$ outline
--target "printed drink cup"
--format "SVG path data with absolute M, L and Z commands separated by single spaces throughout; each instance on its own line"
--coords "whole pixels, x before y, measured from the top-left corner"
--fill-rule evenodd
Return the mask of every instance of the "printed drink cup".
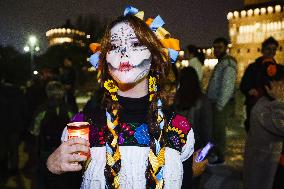
M 68 139 L 79 137 L 84 139 L 88 141 L 89 141 L 89 126 L 90 126 L 88 122 L 72 122 L 67 124 L 68 135 Z M 79 154 L 82 154 L 87 156 L 88 157 L 90 156 L 89 152 L 88 154 L 79 152 Z

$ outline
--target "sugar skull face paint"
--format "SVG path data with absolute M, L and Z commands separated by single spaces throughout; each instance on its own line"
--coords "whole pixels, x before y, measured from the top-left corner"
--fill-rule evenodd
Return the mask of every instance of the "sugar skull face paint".
M 152 58 L 151 53 L 146 46 L 142 45 L 130 25 L 126 22 L 122 22 L 115 25 L 111 30 L 111 40 L 110 38 L 111 47 L 110 51 L 106 54 L 106 60 L 108 64 L 108 68 L 110 73 L 114 79 L 119 83 L 124 84 L 130 84 L 138 82 L 144 78 L 149 74 L 151 63 Z

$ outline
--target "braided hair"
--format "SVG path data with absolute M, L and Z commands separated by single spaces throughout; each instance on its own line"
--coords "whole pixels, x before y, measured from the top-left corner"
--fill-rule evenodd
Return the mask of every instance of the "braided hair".
M 110 41 L 110 30 L 117 24 L 123 22 L 128 22 L 133 29 L 137 37 L 142 44 L 146 46 L 151 53 L 152 59 L 149 77 L 152 76 L 156 78 L 156 82 L 157 90 L 152 97 L 148 114 L 147 115 L 147 122 L 149 127 L 150 143 L 150 151 L 148 165 L 145 173 L 146 183 L 146 188 L 154 188 L 159 184 L 163 186 L 163 183 L 158 183 L 156 176 L 164 164 L 164 148 L 166 141 L 165 142 L 164 132 L 165 128 L 160 125 L 166 123 L 165 117 L 163 115 L 160 100 L 162 90 L 161 83 L 166 79 L 170 66 L 167 55 L 162 51 L 163 47 L 153 31 L 148 26 L 145 22 L 136 17 L 128 14 L 127 16 L 119 17 L 108 26 L 101 42 L 101 50 L 99 68 L 101 71 L 101 78 L 102 83 L 107 80 L 111 79 L 106 60 L 106 55 L 111 46 Z M 121 162 L 118 143 L 117 142 L 117 134 L 113 128 L 118 124 L 119 113 L 120 107 L 118 101 L 114 101 L 111 95 L 106 92 L 105 97 L 103 101 L 103 105 L 106 109 L 108 119 L 108 130 L 105 134 L 107 153 L 107 161 L 105 169 L 105 176 L 108 189 L 109 188 L 119 188 L 119 179 L 118 174 L 121 167 Z M 161 149 L 159 155 L 155 153 L 157 148 Z M 152 156 L 156 156 L 156 161 L 152 161 Z M 112 152 L 109 155 L 108 151 Z M 158 161 L 159 166 L 156 165 Z M 109 125 L 113 127 L 111 129 Z

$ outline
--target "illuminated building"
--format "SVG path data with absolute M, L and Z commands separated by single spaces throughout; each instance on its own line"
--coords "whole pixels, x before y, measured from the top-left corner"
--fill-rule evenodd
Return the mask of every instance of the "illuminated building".
M 80 46 L 85 46 L 87 36 L 86 36 L 85 32 L 80 31 L 74 28 L 71 24 L 69 20 L 67 20 L 66 24 L 61 27 L 48 30 L 46 33 L 46 35 L 48 42 L 49 46 L 51 46 L 66 43 L 71 43 L 76 44 Z
M 229 35 L 231 40 L 232 46 L 230 52 L 230 54 L 236 58 L 238 62 L 238 78 L 240 79 L 249 63 L 252 63 L 257 57 L 261 56 L 261 43 L 266 39 L 271 36 L 278 40 L 279 44 L 279 48 L 275 57 L 276 61 L 280 63 L 284 63 L 284 55 L 283 51 L 284 41 L 284 1 L 262 0 L 245 0 L 245 6 L 243 10 L 232 11 L 227 14 L 227 18 L 229 21 Z

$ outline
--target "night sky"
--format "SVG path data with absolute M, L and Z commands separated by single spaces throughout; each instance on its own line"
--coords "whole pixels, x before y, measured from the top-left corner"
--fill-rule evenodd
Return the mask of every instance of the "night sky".
M 131 0 L 42 0 L 0 0 L 0 45 L 14 45 L 18 50 L 22 50 L 29 35 L 34 34 L 40 38 L 40 45 L 42 49 L 46 49 L 46 43 L 45 32 L 49 29 L 63 25 L 69 17 L 73 23 L 79 15 L 84 15 L 93 14 L 97 15 L 102 19 L 112 19 L 123 14 L 124 9 L 127 5 L 131 5 L 141 10 L 145 10 L 145 18 L 154 17 L 159 13 L 166 23 L 165 27 L 172 35 L 172 36 L 181 40 L 181 45 L 185 46 L 190 43 L 200 46 L 209 46 L 215 37 L 223 36 L 227 36 L 228 30 L 226 15 L 229 11 L 243 8 L 243 0 Z

